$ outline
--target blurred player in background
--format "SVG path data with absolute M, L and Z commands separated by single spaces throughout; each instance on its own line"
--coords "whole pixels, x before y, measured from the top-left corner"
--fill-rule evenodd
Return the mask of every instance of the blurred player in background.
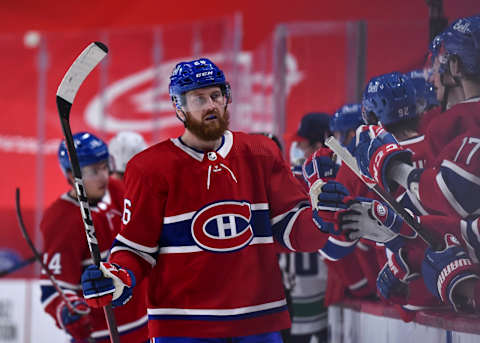
M 128 164 L 125 176 L 126 189 L 122 228 L 113 245 L 109 264 L 102 263 L 100 267 L 89 266 L 82 276 L 82 286 L 87 303 L 98 307 L 110 302 L 115 306 L 124 304 L 135 290 L 135 284 L 148 277 L 149 290 L 148 297 L 149 334 L 153 342 L 179 342 L 179 337 L 186 342 L 281 342 L 280 330 L 287 328 L 290 324 L 277 258 L 278 248 L 293 251 L 315 251 L 327 243 L 328 235 L 319 229 L 321 219 L 316 208 L 312 210 L 308 196 L 293 176 L 274 142 L 260 135 L 253 135 L 228 131 L 229 119 L 228 105 L 231 100 L 231 90 L 222 71 L 210 60 L 204 58 L 177 64 L 170 78 L 170 93 L 176 114 L 186 128 L 182 136 L 159 143 L 137 154 Z
M 457 19 L 442 35 L 432 74 L 440 82 L 446 78 L 453 80 L 462 90 L 464 100 L 452 106 L 440 116 L 433 119 L 428 128 L 426 136 L 435 160 L 426 169 L 416 168 L 410 163 L 411 153 L 399 146 L 393 137 L 377 127 L 366 127 L 362 128 L 355 153 L 357 160 L 364 174 L 374 178 L 381 186 L 388 190 L 400 185 L 411 192 L 429 213 L 437 216 L 424 216 L 418 219 L 437 239 L 440 249 L 427 249 L 426 258 L 422 261 L 426 247 L 419 239 L 400 240 L 404 255 L 396 259 L 395 268 L 391 270 L 389 283 L 406 284 L 419 277 L 421 268 L 424 282 L 431 294 L 456 309 L 478 309 L 477 301 L 473 297 L 473 292 L 466 296 L 459 295 L 455 290 L 463 289 L 459 284 L 468 284 L 478 276 L 472 271 L 472 262 L 478 262 L 478 253 L 480 246 L 476 221 L 480 208 L 477 199 L 480 191 L 478 150 L 480 139 L 480 117 L 479 113 L 480 87 L 480 17 L 474 17 Z M 401 220 L 397 221 L 394 237 L 399 237 L 397 230 L 404 227 Z M 461 221 L 452 227 L 446 223 L 451 219 Z M 460 243 L 469 254 L 462 255 Z M 445 233 L 446 229 L 452 229 L 453 232 Z
M 83 341 L 90 337 L 99 342 L 109 341 L 106 321 L 102 310 L 88 307 L 84 300 L 81 292 L 80 279 L 84 268 L 92 262 L 85 235 L 85 231 L 75 191 L 71 188 L 46 209 L 41 224 L 41 231 L 44 243 L 44 262 L 76 309 L 90 312 L 84 315 L 70 313 L 62 298 L 52 285 L 46 274 L 41 275 L 41 301 L 45 310 L 55 321 L 58 327 L 63 329 L 77 342 Z M 102 259 L 107 260 L 110 247 L 119 229 L 123 202 L 123 186 L 117 181 L 109 178 L 108 160 L 109 156 L 107 145 L 99 138 L 88 132 L 80 132 L 73 136 L 93 219 Z M 135 343 L 148 341 L 146 309 L 142 285 L 135 297 L 126 307 L 114 311 L 122 342 Z M 64 141 L 59 146 L 58 157 L 61 168 L 70 186 L 74 184 L 67 149 Z
M 112 177 L 122 180 L 124 175 L 127 163 L 133 156 L 147 148 L 147 144 L 141 134 L 130 131 L 121 131 L 109 141 L 108 148 L 110 155 L 110 170 L 112 173 Z
M 285 275 L 284 279 L 285 287 L 290 290 L 291 304 L 291 312 L 292 326 L 288 336 L 284 338 L 286 342 L 307 343 L 312 341 L 319 342 L 327 342 L 328 326 L 327 315 L 328 311 L 324 304 L 327 276 L 327 268 L 319 253 L 286 253 L 281 255 L 280 264 Z M 309 184 L 304 180 L 302 170 L 303 163 L 316 151 L 320 149 L 325 149 L 324 140 L 331 135 L 329 129 L 330 115 L 323 113 L 308 113 L 302 117 L 293 143 L 299 153 L 290 153 L 290 165 L 293 173 L 308 192 Z M 333 165 L 333 173 L 337 172 L 336 167 L 332 160 L 332 164 L 326 167 L 330 170 Z

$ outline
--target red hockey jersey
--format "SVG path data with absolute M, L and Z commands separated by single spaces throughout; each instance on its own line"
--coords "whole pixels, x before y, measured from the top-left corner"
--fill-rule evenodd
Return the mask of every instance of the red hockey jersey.
M 293 176 L 274 143 L 268 137 L 225 131 L 220 149 L 204 153 L 185 145 L 180 138 L 168 140 L 153 146 L 135 156 L 128 164 L 125 177 L 126 183 L 125 205 L 122 230 L 116 239 L 112 251 L 112 261 L 133 271 L 139 280 L 147 273 L 149 286 L 148 301 L 149 333 L 151 337 L 167 336 L 188 337 L 233 337 L 277 331 L 286 328 L 290 325 L 277 258 L 276 244 L 280 243 L 291 251 L 317 251 L 329 237 L 315 228 L 307 194 Z
M 476 98 L 456 105 L 433 121 L 429 126 L 426 136 L 430 151 L 436 159 L 432 166 L 422 173 L 419 184 L 419 199 L 430 214 L 452 215 L 462 218 L 480 214 L 480 204 L 478 200 L 480 188 L 480 99 Z
M 93 263 L 86 240 L 84 225 L 77 200 L 65 193 L 46 210 L 41 223 L 41 230 L 44 242 L 44 251 L 43 260 L 66 294 L 76 294 L 80 297 L 83 297 L 80 281 L 82 272 L 85 267 Z M 102 259 L 106 260 L 113 241 L 120 228 L 123 193 L 123 185 L 116 180 L 110 178 L 108 190 L 101 202 L 91 208 L 92 217 L 101 253 Z M 132 343 L 145 342 L 148 338 L 146 307 L 144 297 L 146 284 L 141 284 L 134 296 L 126 306 L 115 308 L 114 312 L 119 330 L 121 342 Z M 46 274 L 41 275 L 41 301 L 44 308 L 55 320 L 56 317 L 56 308 L 61 300 L 59 293 L 55 290 Z M 93 329 L 92 337 L 99 342 L 109 342 L 107 327 L 103 310 L 92 308 L 89 315 L 92 317 Z

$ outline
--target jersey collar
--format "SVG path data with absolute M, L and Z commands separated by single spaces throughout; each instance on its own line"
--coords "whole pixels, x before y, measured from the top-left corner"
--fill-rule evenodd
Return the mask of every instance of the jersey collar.
M 182 141 L 180 137 L 170 139 L 175 146 L 176 146 L 195 159 L 199 161 L 203 161 L 204 156 L 204 152 L 198 150 L 191 147 L 187 145 Z M 222 142 L 220 146 L 216 151 L 222 158 L 226 158 L 231 149 L 233 145 L 233 135 L 231 131 L 227 130 L 222 137 Z

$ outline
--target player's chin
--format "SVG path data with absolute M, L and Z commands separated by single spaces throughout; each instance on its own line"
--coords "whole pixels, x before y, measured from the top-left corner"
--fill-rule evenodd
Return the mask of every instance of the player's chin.
M 107 190 L 107 185 L 97 187 L 89 192 L 91 194 L 87 194 L 88 198 L 92 200 L 101 200 L 104 196 Z

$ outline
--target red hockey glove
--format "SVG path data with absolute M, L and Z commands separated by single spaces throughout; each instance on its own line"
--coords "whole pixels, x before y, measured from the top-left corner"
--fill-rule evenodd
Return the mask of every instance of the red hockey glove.
M 373 179 L 386 190 L 391 192 L 392 181 L 387 179 L 387 172 L 389 164 L 393 161 L 398 160 L 411 164 L 411 151 L 407 150 L 400 146 L 394 136 L 386 131 L 381 126 L 363 125 L 357 129 L 356 136 L 356 141 L 355 156 L 358 164 L 363 174 Z
M 58 325 L 74 338 L 78 340 L 88 339 L 92 331 L 92 326 L 91 319 L 89 315 L 90 309 L 83 299 L 75 295 L 67 295 L 74 309 L 73 312 L 68 308 L 66 302 L 62 300 L 57 307 L 56 312 L 57 321 Z
M 313 153 L 304 163 L 302 167 L 302 171 L 305 181 L 310 188 L 318 179 L 332 179 L 335 177 L 338 170 L 338 166 L 333 160 L 333 151 L 327 148 L 320 148 Z

